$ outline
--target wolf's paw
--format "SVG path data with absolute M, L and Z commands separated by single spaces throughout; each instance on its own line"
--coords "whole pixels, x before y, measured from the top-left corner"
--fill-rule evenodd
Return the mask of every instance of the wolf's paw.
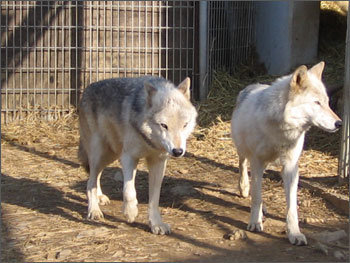
M 103 195 L 99 195 L 98 198 L 99 201 L 99 205 L 108 205 L 110 202 L 110 200 L 106 195 L 102 194 Z
M 246 184 L 240 182 L 239 184 L 239 188 L 240 194 L 242 197 L 247 198 L 249 195 L 250 188 L 249 184 L 250 183 Z
M 263 224 L 258 222 L 259 223 L 249 223 L 247 227 L 247 231 L 248 230 L 252 232 L 262 232 L 263 230 Z
M 87 218 L 90 220 L 96 220 L 96 221 L 104 218 L 102 211 L 99 209 L 95 209 L 90 211 L 89 210 Z
M 247 188 L 240 188 L 242 187 L 239 188 L 240 194 L 241 196 L 245 198 L 247 198 L 249 195 L 249 187 Z
M 123 207 L 123 214 L 124 214 L 126 218 L 128 223 L 133 223 L 135 220 L 138 214 L 137 201 L 135 202 L 137 203 L 133 202 L 124 202 Z
M 169 224 L 163 223 L 159 223 L 161 224 L 156 224 L 152 225 L 151 223 L 151 231 L 153 234 L 160 235 L 170 234 L 171 232 L 171 228 Z
M 288 237 L 291 244 L 299 246 L 307 245 L 307 240 L 304 234 L 303 234 L 299 232 L 300 233 L 292 234 L 288 234 Z

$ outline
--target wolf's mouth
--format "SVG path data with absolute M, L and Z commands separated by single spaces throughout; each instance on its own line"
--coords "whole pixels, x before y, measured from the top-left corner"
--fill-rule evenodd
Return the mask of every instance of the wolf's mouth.
M 340 128 L 336 128 L 336 127 L 332 129 L 324 128 L 325 127 L 320 127 L 321 129 L 325 131 L 330 133 L 334 133 L 338 131 L 339 129 Z

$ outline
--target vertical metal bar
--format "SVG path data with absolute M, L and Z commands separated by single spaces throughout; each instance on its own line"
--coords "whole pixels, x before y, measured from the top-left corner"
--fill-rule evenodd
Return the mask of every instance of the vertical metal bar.
M 172 45 L 173 51 L 172 49 L 173 54 L 172 63 L 173 72 L 172 73 L 172 80 L 174 83 L 175 77 L 175 64 L 176 46 L 175 47 L 176 39 L 176 33 L 175 35 L 176 29 L 176 1 L 173 1 L 173 19 L 172 23 L 173 31 L 173 37 L 172 41 L 173 41 Z
M 89 63 L 89 73 L 90 79 L 89 83 L 92 83 L 92 67 L 93 69 L 92 62 L 92 51 L 93 47 L 92 36 L 92 25 L 93 17 L 92 19 L 93 14 L 92 7 L 92 2 L 88 2 L 89 4 L 90 10 L 90 14 L 87 16 L 90 17 L 90 25 L 89 23 L 90 31 L 90 43 L 89 48 L 90 52 Z
M 8 90 L 9 78 L 8 80 L 9 71 L 7 67 L 5 67 L 5 78 L 6 82 L 5 91 L 5 123 L 8 123 L 9 113 L 8 109 L 9 111 L 8 98 L 9 100 L 8 94 Z M 10 66 L 8 63 L 8 33 L 5 32 L 5 42 L 6 46 L 5 53 L 5 65 Z M 9 4 L 7 1 L 6 6 L 6 17 L 5 15 L 6 23 L 5 21 L 6 28 L 9 28 L 8 19 L 9 8 Z M 2 36 L 2 32 L 1 30 L 1 34 Z M 2 57 L 0 60 L 1 61 Z M 2 90 L 2 87 L 1 88 Z
M 114 30 L 113 25 L 113 1 L 110 1 L 110 9 L 111 7 L 110 14 L 110 44 L 111 42 L 110 51 L 110 72 L 112 78 L 113 76 L 113 28 Z
M 118 26 L 117 24 L 118 32 L 118 41 L 117 45 L 118 49 L 118 58 L 117 67 L 118 77 L 120 77 L 120 64 L 121 58 L 120 60 L 121 56 L 121 38 L 120 21 L 120 5 L 118 0 L 117 2 L 118 6 L 117 11 L 118 9 Z
M 22 28 L 20 28 L 20 34 L 19 39 L 20 37 L 20 42 L 19 40 L 20 46 L 18 47 L 20 50 L 20 62 L 21 64 L 19 65 L 20 73 L 20 90 L 19 107 L 19 119 L 21 119 L 23 114 L 23 104 L 22 106 L 23 100 L 22 102 L 23 96 L 23 56 L 23 49 L 22 45 L 23 41 L 22 34 Z M 20 2 L 20 22 L 19 20 L 20 27 L 23 21 L 23 4 L 24 3 Z
M 189 20 L 190 14 L 189 16 L 190 4 L 192 2 L 188 1 L 187 0 L 186 13 L 186 59 L 185 61 L 186 69 L 185 73 L 187 78 L 189 75 L 189 64 L 190 66 L 189 59 L 189 49 L 191 48 L 189 44 L 189 35 L 190 27 Z M 194 66 L 194 64 L 190 64 L 192 65 L 193 68 Z M 193 82 L 193 77 L 192 80 Z M 194 34 L 194 31 L 193 32 Z
M 124 76 L 127 77 L 127 70 L 128 66 L 127 59 L 128 50 L 127 35 L 127 4 L 128 3 L 124 2 L 125 15 L 124 20 L 124 37 L 125 47 L 124 45 L 125 51 L 125 57 L 124 72 Z
M 159 17 L 158 26 L 158 31 L 159 29 L 158 36 L 158 75 L 160 78 L 162 69 L 161 63 L 162 53 L 162 41 L 161 43 L 162 35 L 162 3 L 160 0 L 158 3 L 158 19 Z
M 138 34 L 138 76 L 142 75 L 141 74 L 141 24 L 140 26 L 141 18 L 141 3 L 143 3 L 139 1 L 138 4 L 138 30 L 137 28 Z
M 106 3 L 104 0 L 103 4 L 104 2 L 104 15 L 103 13 L 104 19 L 104 29 L 103 33 L 104 32 L 103 36 L 104 40 L 103 51 L 103 60 L 104 68 L 103 75 L 105 80 L 106 76 L 106 47 L 107 49 L 106 40 L 106 18 L 107 20 L 106 13 Z
M 75 105 L 78 105 L 78 92 L 80 89 L 80 87 L 78 85 L 79 81 L 78 80 L 79 76 L 78 72 L 82 69 L 79 68 L 78 57 L 79 49 L 78 36 L 78 32 L 79 18 L 78 20 L 79 14 L 79 3 L 80 2 L 76 1 L 75 16 L 75 23 L 76 27 L 75 34 L 75 57 L 76 55 L 75 62 L 75 82 L 74 80 L 75 86 L 73 87 L 71 87 L 71 89 L 74 88 L 75 92 Z M 82 1 L 82 8 L 84 4 L 85 5 L 84 1 L 83 3 Z
M 48 114 L 48 120 L 51 120 L 51 111 L 50 113 L 51 100 L 50 95 L 51 97 L 51 85 L 50 81 L 51 67 L 51 50 L 52 52 L 51 39 L 52 30 L 51 23 L 53 21 L 49 20 L 48 21 L 48 72 L 47 76 L 48 84 L 48 108 L 47 106 Z M 49 5 L 50 5 L 48 9 L 49 9 L 48 14 L 49 12 L 49 17 L 51 16 L 52 8 L 51 6 L 53 2 L 49 1 Z M 53 3 L 54 5 L 56 4 L 54 3 Z
M 343 120 L 340 156 L 339 160 L 338 180 L 341 184 L 345 182 L 346 177 L 349 177 L 349 170 L 350 148 L 349 150 L 350 144 L 350 85 L 350 8 L 347 17 L 347 28 L 346 43 L 345 66 L 345 75 L 343 91 L 344 94 L 343 99 L 344 97 Z
M 73 25 L 72 16 L 72 4 L 73 4 L 77 7 L 75 8 L 78 8 L 77 3 L 78 3 L 76 0 L 74 4 L 70 0 L 68 3 L 68 21 L 69 19 L 68 26 L 68 63 L 69 67 L 68 74 L 68 105 L 71 106 L 72 100 L 71 102 L 72 83 L 72 68 L 73 66 L 71 60 L 72 55 L 71 54 L 72 48 L 74 48 L 72 45 L 72 23 Z M 76 23 L 75 27 L 76 26 L 75 30 L 77 31 L 78 30 L 78 26 Z
M 210 47 L 209 45 L 210 52 L 208 56 L 209 65 L 208 66 L 208 79 L 209 77 L 208 83 L 212 82 L 211 81 L 212 72 L 215 66 L 216 62 L 217 55 L 217 51 L 215 47 L 217 40 L 218 29 L 216 31 L 213 25 L 213 21 L 215 21 L 216 25 L 217 18 L 216 14 L 217 12 L 215 7 L 216 3 L 209 2 L 208 6 L 208 12 L 207 10 L 208 18 L 208 27 L 210 42 Z M 202 86 L 201 82 L 200 84 L 200 88 Z
M 195 49 L 196 42 L 195 41 L 196 39 L 195 37 L 196 33 L 195 35 L 196 28 L 195 30 L 196 22 L 196 18 L 197 14 L 196 13 L 196 9 L 195 2 L 193 2 L 192 13 L 193 18 L 192 19 L 192 74 L 193 78 L 192 85 L 192 92 L 194 95 L 194 87 L 196 87 L 197 85 L 195 75 L 196 73 L 194 69 L 195 69 L 195 61 L 196 61 L 194 49 Z M 199 85 L 197 86 L 199 87 Z
M 151 75 L 154 75 L 154 1 L 151 1 Z
M 148 27 L 147 20 L 148 14 L 147 5 L 147 1 L 144 1 L 145 7 L 145 58 L 144 56 L 145 63 L 144 68 L 145 66 L 145 72 L 147 76 L 149 74 L 148 69 L 147 65 L 148 65 L 147 61 L 148 57 L 148 41 L 147 43 Z
M 57 66 L 58 62 L 57 53 L 57 45 L 58 47 L 57 38 L 57 17 L 55 17 L 54 30 L 54 53 L 55 57 L 54 66 L 54 107 L 55 120 L 57 117 Z M 55 15 L 57 15 L 57 4 L 59 3 L 54 3 L 54 7 Z
M 44 64 L 44 46 L 45 38 L 43 34 L 44 21 L 43 18 L 43 3 L 40 3 L 40 19 L 41 23 L 40 30 L 40 35 L 42 36 L 41 43 L 41 48 L 40 65 L 41 63 L 40 72 L 40 104 L 41 106 L 45 105 L 43 103 L 43 80 L 44 70 L 43 72 Z
M 97 13 L 96 18 L 97 23 L 96 28 L 96 52 L 95 50 L 96 54 L 96 74 L 97 82 L 99 79 L 99 59 L 100 41 L 100 3 L 101 2 L 97 1 L 97 5 L 96 6 L 94 5 L 95 8 Z
M 107 40 L 107 32 L 106 34 L 107 21 L 106 8 L 107 8 L 106 4 L 108 3 L 104 2 L 103 3 L 104 7 L 103 12 L 104 22 L 103 29 L 104 27 L 103 35 L 104 39 L 103 52 L 103 77 L 105 80 L 106 76 L 106 58 Z
M 16 77 L 15 64 L 14 59 L 12 62 L 12 70 L 11 68 L 12 74 L 12 111 L 12 115 L 11 120 L 15 119 L 14 118 L 15 110 L 15 97 L 14 88 L 16 87 L 15 82 Z M 16 30 L 15 32 L 16 18 L 17 16 L 16 11 L 15 2 L 13 2 L 13 11 L 14 13 L 12 31 L 13 29 L 12 39 L 12 43 L 17 43 L 15 41 Z M 15 48 L 15 44 L 13 44 L 12 50 L 13 52 L 13 56 L 15 56 L 16 52 L 15 54 L 16 49 Z M 6 88 L 9 90 L 9 87 Z
M 65 42 L 66 44 L 65 37 L 65 25 L 66 10 L 67 10 L 65 5 L 66 4 L 62 3 L 61 22 L 60 28 L 61 32 L 61 69 L 60 67 L 61 75 L 61 101 L 62 109 L 65 110 L 66 108 L 64 102 L 64 98 L 66 93 L 65 84 L 64 86 L 65 80 L 64 82 L 66 64 L 65 57 L 66 49 Z M 70 106 L 68 103 L 67 108 L 69 110 Z
M 29 87 L 30 86 L 29 83 L 30 65 L 30 57 L 29 38 L 29 28 L 28 24 L 30 24 L 29 19 L 32 19 L 28 17 L 27 16 L 28 21 L 28 23 L 26 29 L 26 56 L 27 60 L 26 79 L 26 94 L 26 108 L 27 114 L 30 110 L 29 99 L 30 94 Z M 26 13 L 28 16 L 29 10 L 29 2 L 27 2 Z
M 134 1 L 131 1 L 131 12 L 130 10 L 131 16 L 131 67 L 130 65 L 131 77 L 135 76 L 134 75 L 134 4 L 133 6 Z
M 208 9 L 208 3 L 205 1 L 201 1 L 199 4 L 199 21 L 200 19 L 199 26 L 200 24 L 199 33 L 199 67 L 200 81 L 200 85 L 199 96 L 200 100 L 204 100 L 207 96 L 208 92 L 207 71 L 207 42 L 208 34 L 207 36 L 208 28 L 208 17 L 207 13 Z
M 182 35 L 183 31 L 182 24 L 182 16 L 183 6 L 183 2 L 180 2 L 179 14 L 180 18 L 179 31 L 180 36 L 179 37 L 179 69 L 179 81 L 181 81 L 182 77 L 182 50 L 183 52 L 182 45 Z
M 165 4 L 166 12 L 165 16 L 167 17 L 165 18 L 166 24 L 166 37 L 165 43 L 166 41 L 165 48 L 165 57 L 166 55 L 165 62 L 165 78 L 168 79 L 168 70 L 169 52 L 169 10 L 169 1 L 166 1 Z
M 224 64 L 225 65 L 224 61 L 225 59 L 224 53 L 225 51 L 224 47 L 225 39 L 225 25 L 224 21 L 225 17 L 223 6 L 221 1 L 219 4 L 218 2 L 219 7 L 220 27 L 220 41 L 219 45 L 220 53 L 220 60 L 219 64 L 221 68 Z

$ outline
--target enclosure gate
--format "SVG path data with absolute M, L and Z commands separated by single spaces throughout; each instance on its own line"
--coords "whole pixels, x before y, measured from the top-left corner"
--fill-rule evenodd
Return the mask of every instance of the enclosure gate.
M 1 19 L 0 23 L 1 43 L 1 67 L 2 123 L 30 116 L 48 119 L 55 119 L 75 109 L 82 91 L 89 83 L 105 78 L 116 77 L 133 77 L 147 74 L 162 76 L 178 83 L 188 75 L 192 81 L 192 91 L 195 99 L 199 98 L 199 89 L 206 88 L 210 81 L 213 70 L 241 61 L 232 58 L 243 58 L 250 55 L 252 3 L 208 1 L 205 17 L 199 17 L 199 5 L 204 2 L 190 1 L 1 1 Z M 201 58 L 199 54 L 199 31 L 201 27 L 200 22 L 206 21 L 204 31 L 204 43 L 208 43 L 207 48 L 203 50 L 205 56 Z M 199 74 L 205 75 L 206 82 L 199 83 L 200 78 Z M 199 72 L 200 59 L 205 68 L 203 72 Z

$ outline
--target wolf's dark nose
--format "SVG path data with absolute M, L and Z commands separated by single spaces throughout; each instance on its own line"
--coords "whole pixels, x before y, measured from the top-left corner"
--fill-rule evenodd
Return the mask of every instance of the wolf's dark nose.
M 172 151 L 172 152 L 175 157 L 179 157 L 180 156 L 183 154 L 183 149 L 181 148 L 174 148 Z
M 335 122 L 335 127 L 338 129 L 342 127 L 342 122 L 343 121 L 339 120 Z

